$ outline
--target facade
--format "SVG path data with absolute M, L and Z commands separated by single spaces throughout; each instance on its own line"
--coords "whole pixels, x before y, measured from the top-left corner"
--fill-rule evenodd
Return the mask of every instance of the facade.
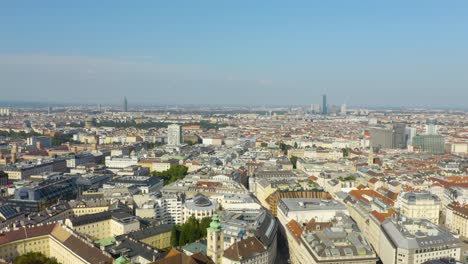
M 198 194 L 191 199 L 185 201 L 183 215 L 184 223 L 193 215 L 196 219 L 201 219 L 207 217 L 212 217 L 218 207 L 218 203 L 209 199 L 209 198 L 201 194 Z
M 391 129 L 383 128 L 370 128 L 370 146 L 382 148 L 387 149 L 402 149 L 406 148 L 407 144 L 407 138 L 406 133 L 407 135 L 406 126 L 403 124 L 394 124 Z
M 255 237 L 249 237 L 249 238 L 239 241 L 233 244 L 233 245 L 226 249 L 223 255 L 222 262 L 224 264 L 269 264 L 268 251 L 259 240 Z
M 438 126 L 437 125 L 437 120 L 435 119 L 428 119 L 426 122 L 426 135 L 437 135 Z
M 59 263 L 68 264 L 94 264 L 98 263 L 105 264 L 109 264 L 113 263 L 113 259 L 108 255 L 81 238 L 71 230 L 64 226 L 56 224 L 50 225 L 43 225 L 18 229 L 3 233 L 0 239 L 0 258 L 4 260 L 11 261 L 18 256 L 30 252 L 40 252 L 47 256 L 56 258 Z
M 79 233 L 86 235 L 94 240 L 98 240 L 128 233 L 140 229 L 140 223 L 136 217 L 122 211 L 107 211 L 99 213 L 86 215 L 68 219 L 64 222 L 67 226 Z
M 152 226 L 143 229 L 132 232 L 127 234 L 127 236 L 141 242 L 151 246 L 158 249 L 166 249 L 171 247 L 171 237 L 172 225 L 162 224 L 164 225 Z
M 14 193 L 14 197 L 7 202 L 14 207 L 20 208 L 20 210 L 28 212 L 38 212 L 44 210 L 49 206 L 55 203 L 60 199 L 75 199 L 78 192 L 78 188 L 76 184 L 77 176 L 69 176 L 54 180 L 46 180 L 39 183 L 34 183 L 16 189 Z
M 451 204 L 447 206 L 447 219 L 450 215 L 450 225 L 448 226 L 452 232 L 463 237 L 468 237 L 468 207 L 466 206 L 456 206 L 455 204 Z
M 139 161 L 137 157 L 123 157 L 125 156 L 115 157 L 107 156 L 105 159 L 105 166 L 111 169 L 121 169 L 136 165 L 138 165 L 138 161 Z
M 429 135 L 416 135 L 413 139 L 413 147 L 417 148 L 424 152 L 427 152 L 431 154 L 444 154 L 445 150 L 445 141 L 443 136 L 441 135 L 436 135 L 433 134 Z
M 461 255 L 461 248 L 460 241 L 449 232 L 425 219 L 417 220 L 411 220 L 403 218 L 398 219 L 392 218 L 387 219 L 382 223 L 381 228 L 382 235 L 380 249 L 381 252 L 380 257 L 384 264 L 402 264 L 423 263 L 427 261 L 439 259 L 446 257 L 451 258 L 460 259 Z
M 42 148 L 48 148 L 52 147 L 52 138 L 48 136 L 32 136 L 27 139 L 27 145 Z
M 370 137 L 371 137 L 370 141 L 370 145 L 374 147 L 379 147 L 384 149 L 388 148 L 390 149 L 394 147 L 394 139 L 392 130 L 388 129 L 380 128 L 372 128 L 370 131 Z
M 172 124 L 168 126 L 168 145 L 173 146 L 179 146 L 181 145 L 183 141 L 182 134 L 182 128 L 180 125 L 174 124 Z
M 401 207 L 401 214 L 408 218 L 413 219 L 427 219 L 435 224 L 439 224 L 439 216 L 441 208 L 441 200 L 435 195 L 431 194 L 427 192 L 420 193 L 412 192 L 407 192 L 402 195 L 399 199 L 399 203 Z

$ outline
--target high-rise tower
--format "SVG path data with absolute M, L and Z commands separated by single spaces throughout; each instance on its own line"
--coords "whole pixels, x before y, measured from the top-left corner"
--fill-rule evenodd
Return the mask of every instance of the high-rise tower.
M 123 107 L 123 111 L 126 112 L 128 111 L 128 104 L 127 99 L 128 98 L 124 97 Z
M 322 97 L 322 114 L 325 115 L 328 113 L 327 104 L 327 98 L 326 94 L 323 94 Z
M 182 129 L 180 125 L 174 124 L 172 124 L 168 126 L 168 145 L 173 146 L 177 146 L 181 145 L 182 141 Z

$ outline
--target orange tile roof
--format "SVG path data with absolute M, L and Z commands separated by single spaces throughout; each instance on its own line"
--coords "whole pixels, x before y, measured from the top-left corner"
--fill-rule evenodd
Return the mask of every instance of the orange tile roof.
M 392 216 L 395 212 L 394 210 L 390 209 L 388 212 L 384 213 L 380 213 L 376 211 L 375 210 L 371 212 L 371 216 L 372 214 L 381 224 L 386 219 Z
M 394 206 L 394 201 L 377 192 L 373 190 L 351 190 L 353 191 L 349 192 L 350 195 L 355 197 L 358 199 L 366 202 L 368 203 L 371 202 L 362 196 L 364 195 L 372 197 L 375 197 L 383 200 L 390 205 Z
M 302 234 L 303 231 L 301 227 L 297 221 L 293 220 L 291 220 L 287 225 L 288 228 L 294 236 L 297 242 L 300 244 L 300 238 Z

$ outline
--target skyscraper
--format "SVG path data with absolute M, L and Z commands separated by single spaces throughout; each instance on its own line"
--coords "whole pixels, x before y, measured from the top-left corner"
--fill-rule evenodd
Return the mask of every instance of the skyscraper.
M 393 148 L 402 149 L 406 148 L 406 142 L 407 142 L 405 134 L 406 130 L 406 125 L 401 123 L 399 123 L 393 125 L 393 133 L 394 141 L 393 139 L 394 144 Z
M 426 124 L 426 135 L 437 135 L 437 120 L 435 119 L 427 119 Z
M 168 145 L 173 146 L 177 146 L 181 145 L 182 141 L 182 129 L 180 125 L 174 124 L 172 124 L 168 126 Z
M 347 108 L 346 104 L 342 104 L 341 107 L 340 111 L 341 115 L 346 115 L 347 113 Z
M 322 103 L 322 114 L 326 115 L 328 113 L 327 104 L 327 98 L 326 94 L 323 94 L 322 97 L 323 102 Z
M 128 110 L 128 104 L 127 99 L 128 98 L 124 97 L 123 110 L 125 112 L 129 111 Z

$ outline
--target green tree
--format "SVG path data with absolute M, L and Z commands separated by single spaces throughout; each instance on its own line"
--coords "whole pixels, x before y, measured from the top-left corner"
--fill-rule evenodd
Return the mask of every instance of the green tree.
M 211 218 L 207 217 L 200 220 L 197 219 L 192 215 L 184 224 L 180 225 L 174 225 L 171 234 L 171 246 L 173 247 L 186 245 L 188 243 L 192 243 L 198 240 L 206 237 L 207 233 L 207 229 L 211 222 Z
M 265 148 L 269 145 L 265 142 L 263 142 L 259 145 L 263 148 Z
M 168 170 L 161 172 L 155 172 L 157 171 L 152 172 L 152 176 L 160 177 L 160 178 L 164 179 L 164 185 L 174 182 L 180 179 L 182 179 L 186 176 L 188 172 L 188 168 L 186 166 L 180 165 L 173 165 L 175 166 L 171 166 Z
M 296 141 L 294 144 L 294 148 L 298 148 L 298 145 Z
M 13 262 L 15 264 L 59 264 L 55 258 L 50 258 L 39 252 L 29 252 L 27 253 L 19 256 L 14 259 Z
M 179 242 L 179 237 L 180 233 L 178 229 L 178 225 L 174 225 L 172 228 L 171 233 L 171 247 L 175 247 L 178 246 Z
M 298 157 L 294 156 L 292 156 L 291 155 L 290 160 L 293 165 L 293 168 L 296 169 L 297 167 L 297 161 Z

